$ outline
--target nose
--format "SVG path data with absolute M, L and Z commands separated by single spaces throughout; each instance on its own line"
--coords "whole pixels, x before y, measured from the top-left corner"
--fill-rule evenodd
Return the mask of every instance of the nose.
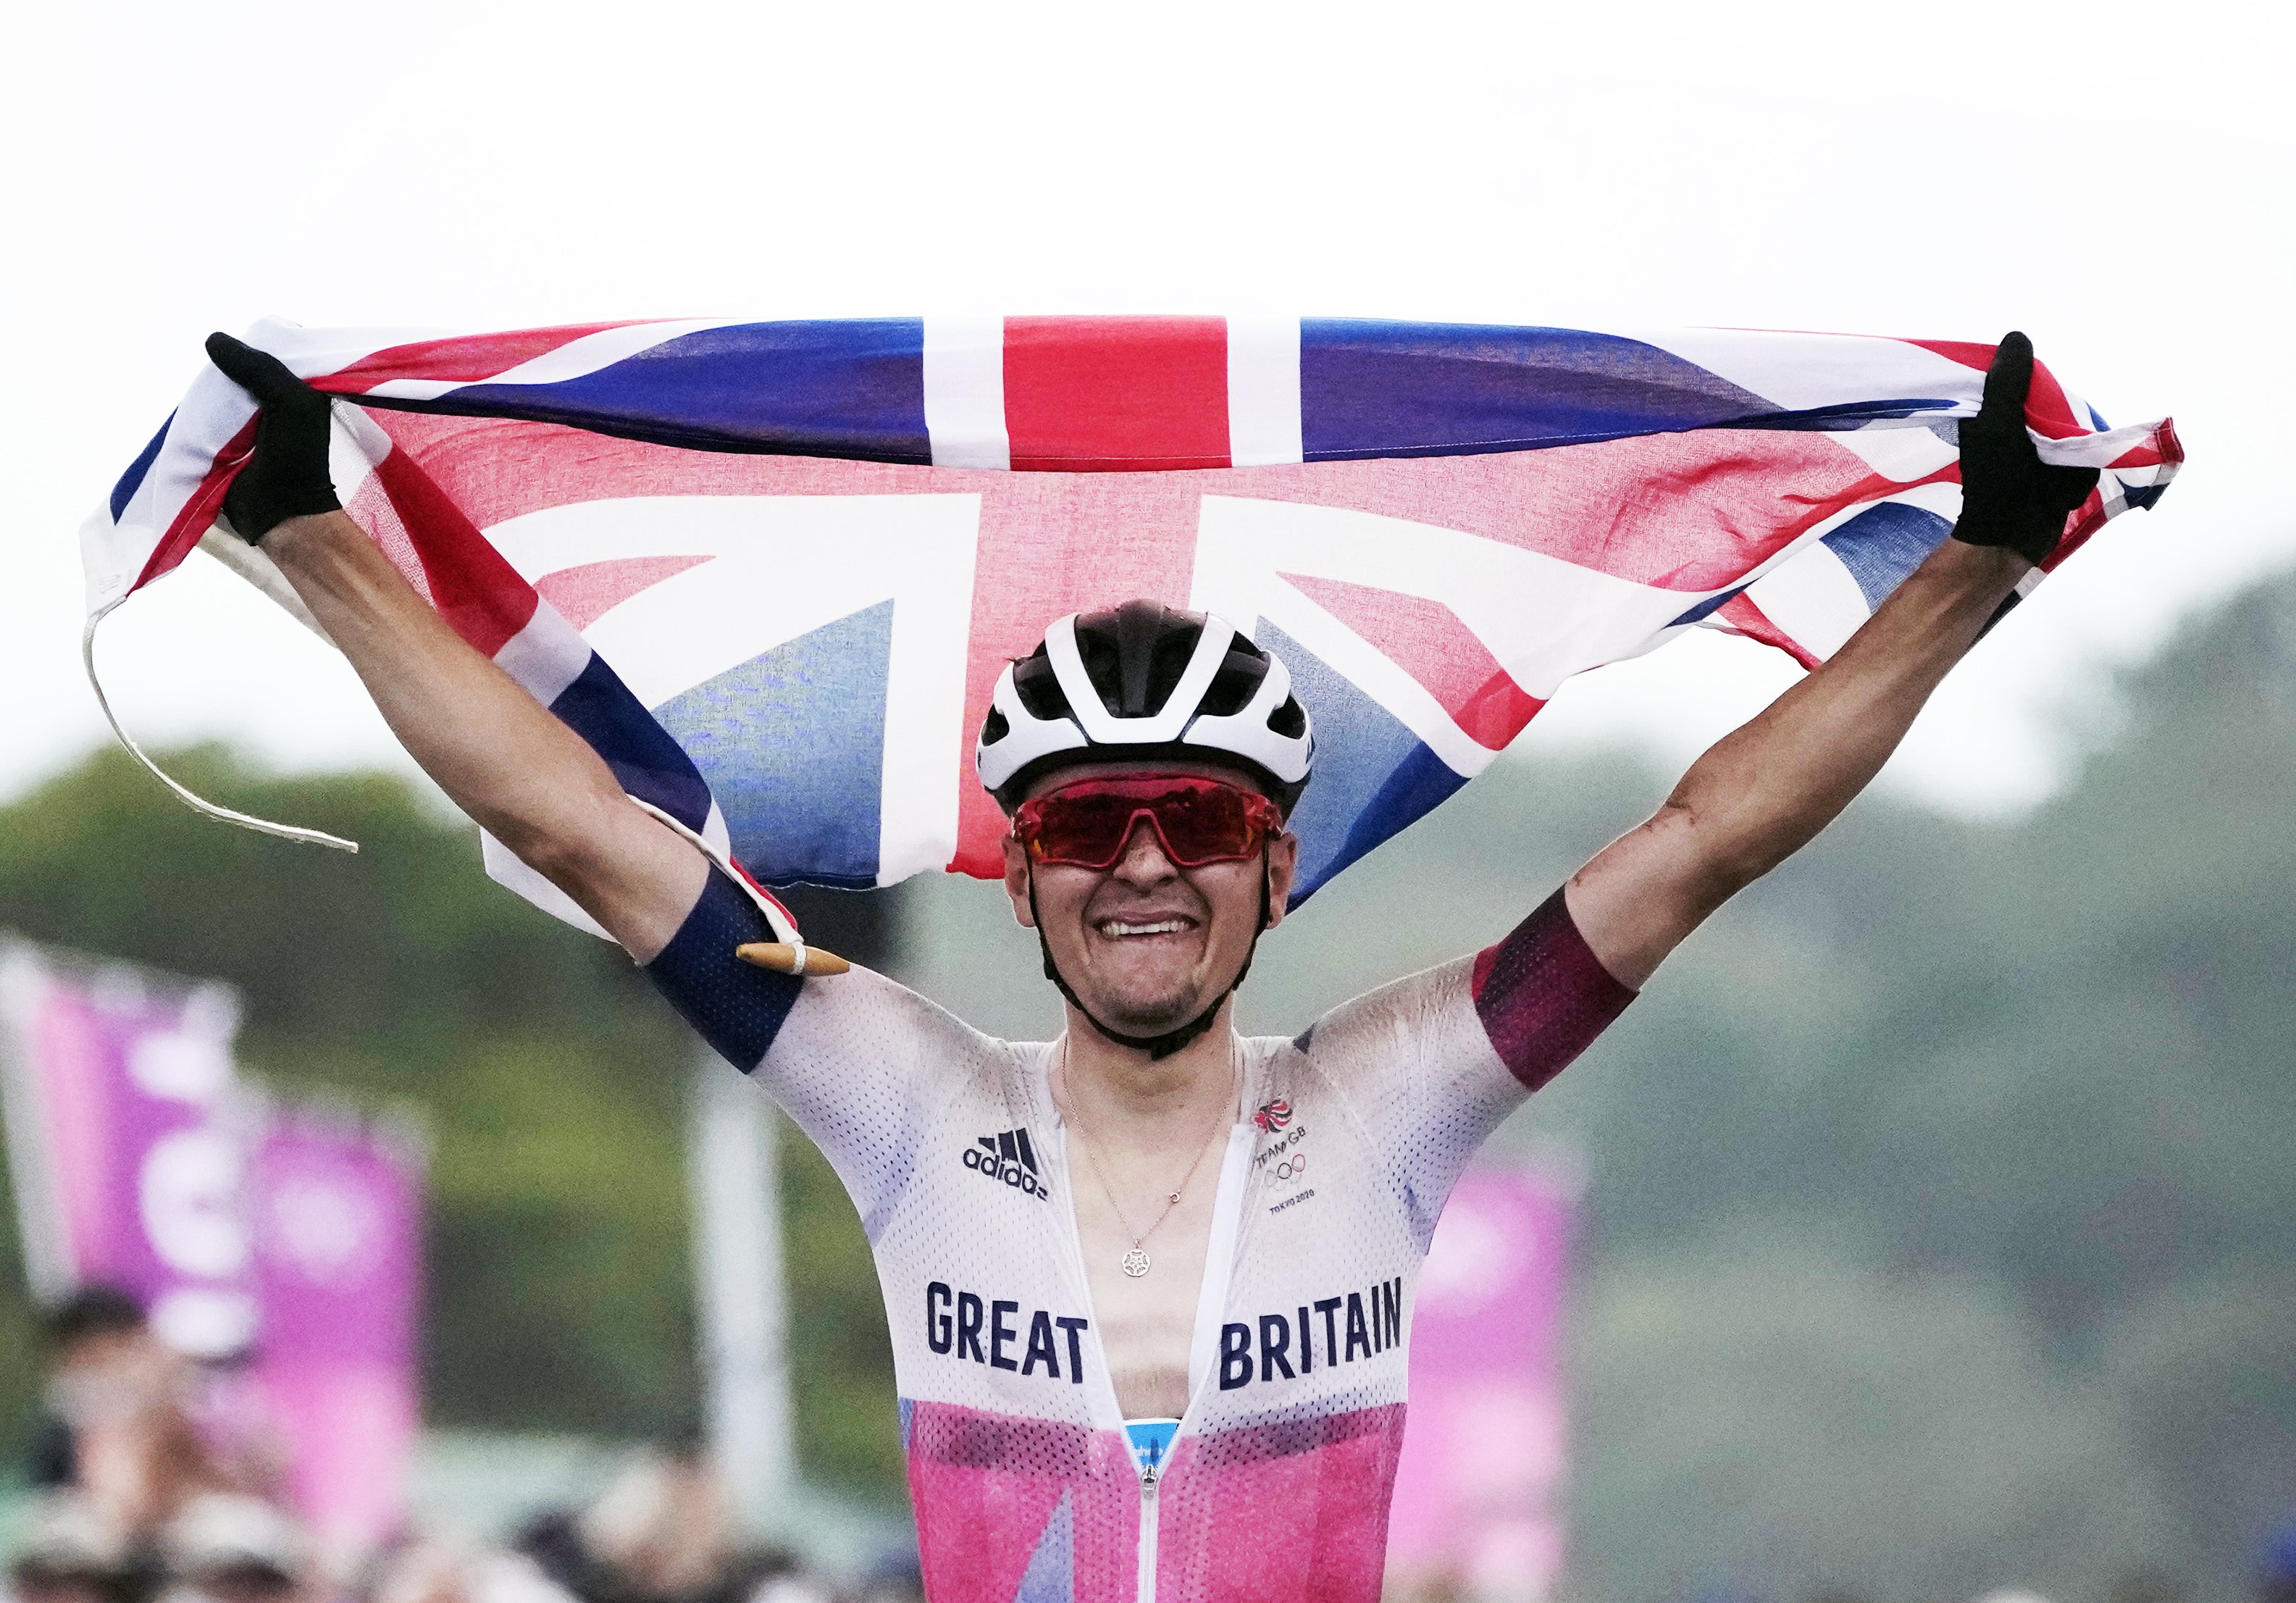
M 1156 828 L 1145 815 L 1135 818 L 1121 857 L 1111 871 L 1111 876 L 1134 885 L 1146 886 L 1177 876 L 1177 870 L 1167 856 Z

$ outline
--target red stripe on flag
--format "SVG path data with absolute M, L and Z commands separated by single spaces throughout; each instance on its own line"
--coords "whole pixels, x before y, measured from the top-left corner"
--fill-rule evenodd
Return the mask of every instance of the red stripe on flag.
M 1742 592 L 1718 608 L 1713 615 L 1729 631 L 1778 648 L 1795 659 L 1806 670 L 1815 670 L 1821 662 L 1772 622 L 1750 596 Z
M 252 454 L 259 415 L 252 416 L 214 456 L 208 473 L 175 516 L 129 590 L 130 594 L 180 564 L 213 523 L 232 482 Z
M 709 555 L 671 555 L 613 559 L 580 564 L 539 576 L 534 585 L 577 631 L 582 631 L 616 605 L 684 571 L 714 559 Z
M 1988 368 L 1997 347 L 1992 344 L 1967 341 L 1915 339 L 1907 338 L 1903 342 L 1926 349 L 1982 373 Z
M 1219 317 L 1008 317 L 1004 324 L 1004 411 L 1013 469 L 1099 472 L 1212 468 L 1229 466 L 1226 323 Z
M 2046 438 L 2060 439 L 2094 432 L 2088 419 L 2075 417 L 2064 390 L 2046 366 L 2037 358 L 2026 409 L 2029 425 Z M 1997 346 L 1960 341 L 1921 340 L 1907 340 L 1904 342 L 1924 349 L 1982 373 L 1989 368 Z
M 472 382 L 488 380 L 582 338 L 640 320 L 628 320 L 448 338 L 407 343 L 373 352 L 336 373 L 312 379 L 313 386 L 332 393 L 358 394 L 387 382 L 406 379 L 450 382 Z
M 2109 521 L 2105 513 L 2103 493 L 2100 489 L 2092 490 L 2082 505 L 2069 514 L 2066 528 L 2050 554 L 2039 565 L 2044 573 L 2053 572 Z
M 1326 578 L 1283 572 L 1280 576 L 1402 668 L 1431 693 L 1466 736 L 1488 749 L 1503 750 L 1544 704 L 1520 687 L 1467 624 L 1450 607 L 1437 600 Z
M 922 470 L 980 486 L 980 518 L 958 783 L 960 801 L 958 847 L 951 868 L 990 879 L 1003 873 L 1002 842 L 1010 826 L 973 770 L 974 741 L 1005 662 L 1034 650 L 1052 621 L 1067 613 L 1111 606 L 1139 596 L 1185 607 L 1189 597 L 1203 480 L 1178 474 L 1105 473 L 1085 475 L 966 473 L 962 470 Z
M 459 636 L 490 659 L 531 620 L 540 602 L 537 593 L 492 547 L 476 527 L 406 452 L 393 449 L 376 468 L 375 474 L 396 508 L 429 580 L 432 604 Z
M 2172 419 L 2164 419 L 2156 426 L 2151 442 L 2132 448 L 2109 464 L 2115 469 L 2167 465 L 2174 469 L 2185 460 L 2185 453 Z

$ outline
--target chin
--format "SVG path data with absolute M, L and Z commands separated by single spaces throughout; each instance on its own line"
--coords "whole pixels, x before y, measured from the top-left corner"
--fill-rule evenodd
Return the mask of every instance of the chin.
M 1092 1015 L 1123 1034 L 1136 1036 L 1157 1036 L 1192 1022 L 1203 1010 L 1204 1003 L 1192 995 L 1180 995 L 1148 1001 L 1127 1001 L 1107 997 L 1093 999 Z

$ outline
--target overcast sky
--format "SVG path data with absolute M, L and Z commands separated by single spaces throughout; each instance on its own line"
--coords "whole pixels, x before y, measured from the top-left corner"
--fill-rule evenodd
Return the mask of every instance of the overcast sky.
M 0 125 L 5 133 L 8 555 L 0 590 L 0 798 L 14 794 L 109 738 L 80 675 L 78 525 L 179 397 L 207 333 L 275 314 L 307 324 L 505 327 L 633 316 L 908 315 L 929 311 L 1286 311 L 1510 323 L 1762 325 L 1989 340 L 2013 325 L 2116 425 L 2174 414 L 2193 460 L 2159 510 L 2120 520 L 1956 673 L 1915 731 L 1889 782 L 1964 810 L 2036 802 L 2102 714 L 2112 665 L 2139 659 L 2194 611 L 2296 561 L 2278 424 L 2291 352 L 2292 31 L 2286 6 L 2054 5 L 1337 5 L 494 6 L 46 5 L 13 22 Z M 104 678 L 132 731 L 152 743 L 226 736 L 288 767 L 401 760 L 339 659 L 209 560 L 199 556 L 105 624 Z M 1527 749 L 1627 738 L 1678 761 L 1759 706 L 1792 676 L 1775 653 L 1716 637 L 1575 681 L 1524 737 Z

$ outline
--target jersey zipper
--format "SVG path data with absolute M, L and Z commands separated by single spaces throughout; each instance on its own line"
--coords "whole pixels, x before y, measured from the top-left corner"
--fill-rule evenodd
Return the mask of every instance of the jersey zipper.
M 1135 1603 L 1154 1603 L 1156 1595 L 1160 1468 L 1141 1470 L 1141 1500 Z M 1091 1298 L 1090 1281 L 1083 1262 L 1081 1244 L 1075 1223 L 1072 1195 L 1069 1200 L 1067 1227 L 1060 1232 L 1071 1275 L 1094 1323 L 1092 1340 L 1101 1347 L 1097 1310 Z M 1035 1106 L 1059 1140 L 1057 1160 L 1063 1190 L 1073 1184 L 1073 1168 L 1070 1165 L 1065 1130 L 1052 1102 L 1047 1077 Z M 1242 1170 L 1238 1180 L 1241 1198 L 1247 1208 L 1254 1188 L 1249 1154 L 1252 1142 L 1246 1138 Z M 1230 1274 L 1250 1221 L 1245 1214 L 1227 1244 Z M 1119 1439 L 1129 1452 L 1129 1440 L 1120 1407 L 1114 1407 L 1112 1391 L 1110 1398 Z M 1242 1110 L 1251 1106 L 1253 1065 L 1245 1064 L 1242 1077 Z M 1192 1393 L 1175 1443 L 1196 1413 L 1196 1398 Z M 1227 1163 L 1224 1154 L 1222 1185 L 1225 1189 Z M 1211 1274 L 1210 1254 L 1208 1250 L 1205 1273 Z M 1106 1372 L 1105 1348 L 1102 1347 L 1102 1371 Z M 1193 1338 L 1192 1335 L 1190 1366 L 1193 1367 Z
M 1152 1467 L 1142 1474 L 1141 1533 L 1138 1546 L 1138 1568 L 1135 1603 L 1153 1603 L 1156 1596 L 1160 1470 Z
M 1252 1140 L 1242 1118 L 1228 1137 L 1228 1149 L 1223 1155 L 1211 1237 L 1207 1245 L 1203 1285 L 1199 1290 L 1196 1332 L 1192 1332 L 1190 1365 L 1193 1377 L 1196 1342 L 1207 1313 L 1205 1293 L 1210 1293 L 1209 1315 L 1217 1324 L 1231 1289 L 1241 1240 L 1250 1221 L 1245 1213 L 1253 1194 Z M 1156 1594 L 1161 1467 L 1143 1470 L 1138 1579 L 1135 1603 L 1154 1603 Z M 1173 1443 L 1176 1448 L 1197 1414 L 1201 1386 L 1193 1389 Z M 1234 1189 L 1235 1222 L 1226 1233 L 1220 1229 L 1231 1185 Z M 1243 1107 L 1250 1107 L 1251 1065 L 1246 1063 L 1243 1074 Z M 1215 1255 L 1225 1246 L 1223 1261 L 1215 1271 Z M 1209 1385 L 1212 1372 L 1208 1365 L 1203 1381 Z

